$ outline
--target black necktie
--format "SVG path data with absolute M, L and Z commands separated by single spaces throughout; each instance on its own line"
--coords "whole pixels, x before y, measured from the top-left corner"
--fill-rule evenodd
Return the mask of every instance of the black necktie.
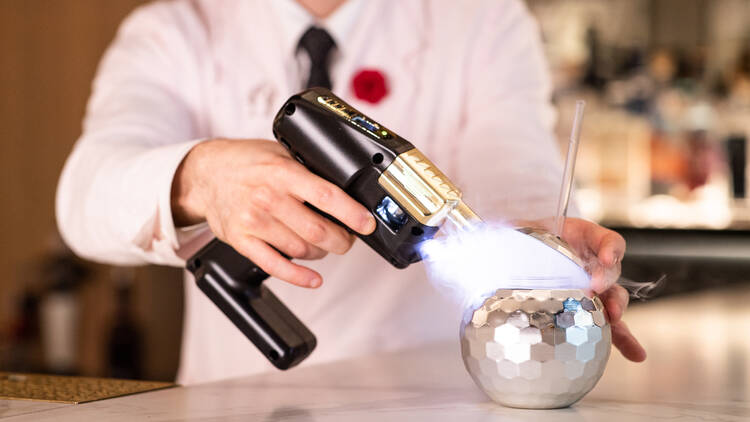
M 311 64 L 310 71 L 306 87 L 324 87 L 330 89 L 332 88 L 330 77 L 328 72 L 329 56 L 333 48 L 335 48 L 335 42 L 325 30 L 314 26 L 309 28 L 303 35 L 299 41 L 298 48 L 302 48 L 309 56 Z

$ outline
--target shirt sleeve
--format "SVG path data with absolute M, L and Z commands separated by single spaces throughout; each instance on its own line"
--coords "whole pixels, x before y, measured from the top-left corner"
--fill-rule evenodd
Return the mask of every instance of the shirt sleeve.
M 57 190 L 56 211 L 58 227 L 66 243 L 78 254 L 88 259 L 122 265 L 152 263 L 180 265 L 184 262 L 178 253 L 187 234 L 174 229 L 170 204 L 171 184 L 176 169 L 184 157 L 201 136 L 198 107 L 201 103 L 199 72 L 202 60 L 197 51 L 201 51 L 206 41 L 198 18 L 185 2 L 161 2 L 138 9 L 123 22 L 115 39 L 105 54 L 99 67 L 87 108 L 83 131 L 64 167 Z
M 460 146 L 455 155 L 458 185 L 463 188 L 466 202 L 486 219 L 536 219 L 552 216 L 555 211 L 562 173 L 562 162 L 560 152 L 553 135 L 555 113 L 550 103 L 551 85 L 537 24 L 522 2 L 513 0 L 491 2 L 492 6 L 485 7 L 467 59 L 468 85 L 463 123 L 459 131 Z

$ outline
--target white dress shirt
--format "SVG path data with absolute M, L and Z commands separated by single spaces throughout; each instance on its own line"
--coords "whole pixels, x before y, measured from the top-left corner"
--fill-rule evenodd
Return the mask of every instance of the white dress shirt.
M 84 130 L 66 164 L 58 187 L 57 210 L 58 225 L 67 243 L 81 256 L 98 261 L 126 265 L 150 262 L 179 266 L 207 238 L 205 226 L 180 230 L 174 227 L 170 206 L 170 188 L 176 167 L 196 141 L 216 137 L 272 139 L 271 127 L 274 114 L 289 96 L 299 91 L 307 75 L 296 50 L 298 39 L 314 19 L 292 0 L 177 0 L 152 3 L 136 10 L 125 21 L 101 62 L 86 113 Z M 562 166 L 552 134 L 553 111 L 549 103 L 550 86 L 536 23 L 520 0 L 480 0 L 464 2 L 445 0 L 350 0 L 318 24 L 330 32 L 337 46 L 331 70 L 334 93 L 421 148 L 465 193 L 466 202 L 487 219 L 538 218 L 553 215 Z M 324 277 L 323 287 L 313 291 L 269 279 L 269 287 L 317 334 L 318 348 L 302 365 L 411 346 L 440 339 L 457 339 L 461 309 L 431 286 L 420 263 L 401 271 L 394 268 L 359 240 L 348 254 L 308 263 Z M 194 383 L 273 369 L 271 365 L 194 284 L 188 276 L 180 382 Z M 350 81 L 362 69 L 378 69 L 386 78 L 390 93 L 376 105 L 355 98 Z

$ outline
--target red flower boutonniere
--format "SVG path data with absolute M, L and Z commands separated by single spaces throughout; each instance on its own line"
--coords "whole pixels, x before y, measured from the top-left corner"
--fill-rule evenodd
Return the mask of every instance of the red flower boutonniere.
M 357 98 L 370 103 L 375 104 L 381 101 L 388 93 L 388 87 L 387 82 L 384 76 L 380 71 L 373 69 L 363 69 L 356 74 L 352 81 L 352 88 L 356 97 Z

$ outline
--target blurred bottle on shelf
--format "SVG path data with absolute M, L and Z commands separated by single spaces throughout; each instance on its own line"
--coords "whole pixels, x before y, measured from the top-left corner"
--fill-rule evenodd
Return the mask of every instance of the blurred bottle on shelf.
M 78 357 L 78 349 L 80 338 L 80 304 L 78 292 L 81 285 L 89 275 L 89 271 L 77 257 L 56 237 L 53 241 L 48 255 L 41 260 L 40 269 L 40 283 L 44 286 L 39 308 L 40 322 L 40 330 L 46 372 L 69 375 L 77 375 Z
M 40 310 L 42 341 L 44 348 L 46 372 L 64 375 L 75 375 L 77 371 L 77 359 L 80 334 L 79 329 L 79 300 L 72 285 L 60 284 L 55 286 L 47 293 L 42 301 Z
M 744 224 L 750 224 L 750 205 L 747 200 L 748 196 L 747 187 L 750 180 L 750 173 L 748 169 L 748 155 L 747 140 L 750 133 L 750 47 L 745 46 L 732 69 L 722 76 L 721 85 L 726 88 L 720 114 L 725 140 L 724 145 L 731 178 L 731 191 L 734 202 L 736 218 Z
M 107 361 L 109 369 L 109 376 L 116 378 L 141 379 L 143 372 L 143 335 L 134 313 L 132 296 L 133 294 L 134 268 L 115 268 L 112 273 L 116 287 L 115 291 L 116 299 L 114 318 L 109 331 L 107 346 Z
M 750 179 L 747 139 L 750 134 L 750 37 L 741 29 L 746 10 L 738 2 L 713 2 L 685 5 L 689 8 L 701 8 L 694 19 L 678 30 L 669 13 L 650 13 L 657 9 L 635 2 L 529 0 L 530 7 L 539 17 L 555 80 L 554 100 L 559 111 L 558 138 L 566 139 L 569 128 L 564 127 L 572 112 L 574 100 L 583 96 L 589 104 L 578 163 L 576 197 L 582 216 L 607 224 L 644 227 L 701 228 L 750 228 L 750 201 L 747 190 Z M 702 30 L 705 36 L 695 37 Z
M 18 372 L 41 372 L 44 366 L 43 351 L 40 334 L 39 301 L 39 293 L 27 288 L 22 294 L 17 307 L 18 311 L 11 323 L 3 349 L 6 355 L 3 361 L 2 370 Z
M 747 195 L 746 189 L 747 167 L 747 138 L 745 134 L 735 133 L 727 137 L 725 144 L 731 179 L 731 187 L 732 197 L 736 199 L 744 199 Z
M 676 195 L 680 194 L 679 189 L 682 181 L 685 177 L 687 164 L 686 153 L 681 142 L 677 139 L 664 132 L 654 130 L 652 134 L 650 144 L 650 185 L 651 195 Z

